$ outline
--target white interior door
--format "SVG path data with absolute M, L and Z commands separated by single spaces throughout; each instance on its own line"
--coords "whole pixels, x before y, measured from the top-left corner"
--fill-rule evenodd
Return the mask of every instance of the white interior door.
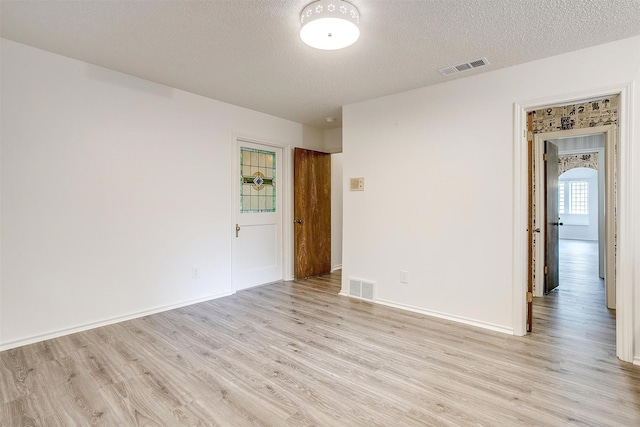
M 283 217 L 282 186 L 283 152 L 282 148 L 237 140 L 236 153 L 235 223 L 234 283 L 236 291 L 281 280 L 283 279 L 283 252 L 282 221 Z

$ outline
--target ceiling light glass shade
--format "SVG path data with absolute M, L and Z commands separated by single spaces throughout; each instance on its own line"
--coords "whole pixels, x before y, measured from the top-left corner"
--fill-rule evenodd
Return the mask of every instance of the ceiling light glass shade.
M 348 2 L 340 0 L 320 0 L 312 3 L 305 7 L 301 14 L 301 21 L 302 27 L 300 33 L 300 37 L 306 44 L 312 47 L 325 50 L 332 50 L 341 49 L 350 46 L 358 40 L 360 34 L 359 27 L 360 20 L 358 10 Z

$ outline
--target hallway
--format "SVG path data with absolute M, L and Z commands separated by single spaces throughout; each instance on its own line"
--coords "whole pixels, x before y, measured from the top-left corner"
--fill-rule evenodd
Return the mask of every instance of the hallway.
M 569 240 L 560 239 L 560 284 L 558 288 L 546 296 L 534 299 L 533 336 L 544 333 L 557 338 L 573 340 L 584 352 L 604 352 L 607 358 L 615 358 L 615 310 L 608 310 L 605 303 L 605 287 L 604 280 L 598 277 L 598 241 Z

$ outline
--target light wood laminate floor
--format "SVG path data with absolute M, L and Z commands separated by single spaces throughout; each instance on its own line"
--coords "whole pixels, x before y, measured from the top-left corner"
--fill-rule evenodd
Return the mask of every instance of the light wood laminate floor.
M 572 266 L 569 253 L 561 249 L 562 258 L 560 290 L 535 302 L 534 333 L 526 337 L 510 336 L 339 296 L 340 273 L 299 282 L 286 282 L 246 290 L 229 297 L 38 343 L 0 353 L 0 426 L 210 426 L 410 426 L 470 425 L 501 426 L 539 425 L 640 426 L 640 368 L 615 359 L 615 315 L 605 308 L 602 281 L 589 276 L 585 255 L 572 256 L 584 265 Z M 584 251 L 589 257 L 589 249 L 578 245 L 572 251 Z

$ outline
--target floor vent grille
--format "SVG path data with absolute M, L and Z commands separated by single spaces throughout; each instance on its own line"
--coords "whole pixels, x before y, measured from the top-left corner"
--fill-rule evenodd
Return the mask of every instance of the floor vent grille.
M 371 282 L 364 281 L 359 279 L 349 278 L 349 295 L 353 297 L 364 299 L 372 301 L 375 299 L 375 283 Z
M 452 74 L 469 70 L 476 68 L 485 66 L 489 64 L 488 60 L 484 57 L 478 59 L 461 64 L 449 67 L 443 68 L 438 71 L 445 76 L 451 75 Z

